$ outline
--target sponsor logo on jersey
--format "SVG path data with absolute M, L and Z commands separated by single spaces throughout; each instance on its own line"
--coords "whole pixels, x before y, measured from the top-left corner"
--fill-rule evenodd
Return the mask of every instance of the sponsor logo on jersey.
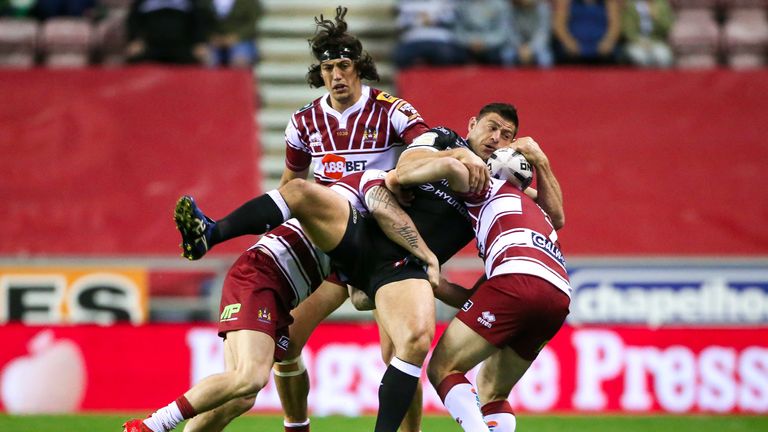
M 412 119 L 420 116 L 418 112 L 416 110 L 411 104 L 404 101 L 402 101 L 402 102 L 398 107 L 397 109 L 404 114 L 409 117 L 409 120 L 413 120 Z
M 470 218 L 469 212 L 462 201 L 453 196 L 453 192 L 449 190 L 450 188 L 447 181 L 443 181 L 439 183 L 443 185 L 444 189 L 439 188 L 433 183 L 423 184 L 419 186 L 419 189 L 425 192 L 433 194 L 434 198 L 442 200 L 447 204 L 453 208 L 466 219 L 469 220 Z
M 563 266 L 565 266 L 565 259 L 562 253 L 559 249 L 556 244 L 541 234 L 532 231 L 532 241 L 535 246 L 540 249 L 544 251 Z
M 390 103 L 395 103 L 398 99 L 398 98 L 387 93 L 383 92 L 380 92 L 376 99 Z
M 482 311 L 481 316 L 477 318 L 477 322 L 486 327 L 487 328 L 492 328 L 493 323 L 496 321 L 496 318 L 494 314 L 493 314 L 489 311 Z
M 271 314 L 266 307 L 263 307 L 258 310 L 257 318 L 258 320 L 259 321 L 267 323 L 271 322 Z
M 281 336 L 278 340 L 276 344 L 279 348 L 283 350 L 287 350 L 290 341 L 289 337 L 285 336 Z
M 221 322 L 237 320 L 239 318 L 232 316 L 240 311 L 241 307 L 241 303 L 237 303 L 231 304 L 225 306 L 221 314 L 220 319 Z
M 340 179 L 347 173 L 357 172 L 366 170 L 367 160 L 355 161 L 347 161 L 344 157 L 333 154 L 328 154 L 323 157 L 321 161 L 323 168 L 323 172 L 325 176 L 336 180 Z
M 464 304 L 461 309 L 465 312 L 467 312 L 472 308 L 473 304 L 474 303 L 470 300 L 467 300 Z

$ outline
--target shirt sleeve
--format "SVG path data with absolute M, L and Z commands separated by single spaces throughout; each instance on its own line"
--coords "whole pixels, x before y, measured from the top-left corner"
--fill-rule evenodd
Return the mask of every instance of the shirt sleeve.
M 292 171 L 297 172 L 307 169 L 310 165 L 312 160 L 312 156 L 306 144 L 301 140 L 299 132 L 295 124 L 295 121 L 292 117 L 286 128 L 285 133 L 286 152 L 285 161 L 286 167 Z
M 453 131 L 444 127 L 436 127 L 417 137 L 413 141 L 406 149 L 405 152 L 415 149 L 425 149 L 435 151 L 439 151 L 459 147 L 468 147 L 465 141 Z

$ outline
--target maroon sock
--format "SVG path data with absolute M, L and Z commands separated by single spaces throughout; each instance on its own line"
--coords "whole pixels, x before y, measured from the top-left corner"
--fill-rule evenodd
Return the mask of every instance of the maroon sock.
M 514 412 L 511 406 L 507 400 L 501 400 L 499 401 L 492 401 L 482 406 L 481 409 L 483 416 L 486 416 L 492 414 L 504 413 L 508 413 L 514 415 Z
M 456 373 L 446 376 L 439 384 L 436 390 L 438 395 L 443 403 L 445 400 L 445 398 L 448 392 L 455 386 L 462 383 L 471 384 L 463 373 Z
M 181 413 L 184 419 L 189 419 L 195 416 L 197 413 L 183 394 L 175 402 Z
M 284 424 L 284 431 L 287 432 L 310 432 L 310 425 L 308 421 L 306 424 L 293 426 L 285 426 Z

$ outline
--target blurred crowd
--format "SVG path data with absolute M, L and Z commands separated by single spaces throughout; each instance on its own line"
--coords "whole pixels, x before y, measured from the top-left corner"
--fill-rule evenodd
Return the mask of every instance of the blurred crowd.
M 395 12 L 397 35 L 392 61 L 400 70 L 419 65 L 440 66 L 478 64 L 506 67 L 529 67 L 548 68 L 558 65 L 634 65 L 640 67 L 714 67 L 718 65 L 745 68 L 764 66 L 768 44 L 767 0 L 398 0 Z M 257 28 L 263 12 L 259 0 L 0 0 L 0 66 L 113 64 L 147 62 L 243 67 L 252 67 L 259 59 Z
M 250 67 L 258 61 L 257 24 L 262 12 L 259 0 L 0 0 L 0 65 L 17 66 L 29 66 L 39 63 L 50 66 L 81 66 L 94 63 L 115 64 L 148 62 L 178 64 L 196 64 L 210 66 Z
M 525 66 L 547 68 L 557 65 L 612 65 L 623 64 L 641 67 L 713 67 L 721 63 L 736 67 L 758 67 L 764 65 L 768 38 L 768 25 L 765 0 L 674 0 L 674 5 L 668 0 L 404 0 L 399 2 L 397 21 L 401 34 L 394 59 L 400 69 L 422 64 L 436 65 L 486 64 L 507 67 Z

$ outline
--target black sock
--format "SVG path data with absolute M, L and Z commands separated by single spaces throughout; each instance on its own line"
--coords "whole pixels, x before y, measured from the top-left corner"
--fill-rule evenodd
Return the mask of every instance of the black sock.
M 398 369 L 392 365 L 389 365 L 382 379 L 378 394 L 379 398 L 379 408 L 375 428 L 375 432 L 396 432 L 403 420 L 414 397 L 419 378 L 408 374 Z
M 285 222 L 282 212 L 273 199 L 269 195 L 265 194 L 247 202 L 237 209 L 225 217 L 217 221 L 212 231 L 209 243 L 210 247 L 214 245 L 236 237 L 248 234 L 256 235 L 264 233 L 272 229 Z

